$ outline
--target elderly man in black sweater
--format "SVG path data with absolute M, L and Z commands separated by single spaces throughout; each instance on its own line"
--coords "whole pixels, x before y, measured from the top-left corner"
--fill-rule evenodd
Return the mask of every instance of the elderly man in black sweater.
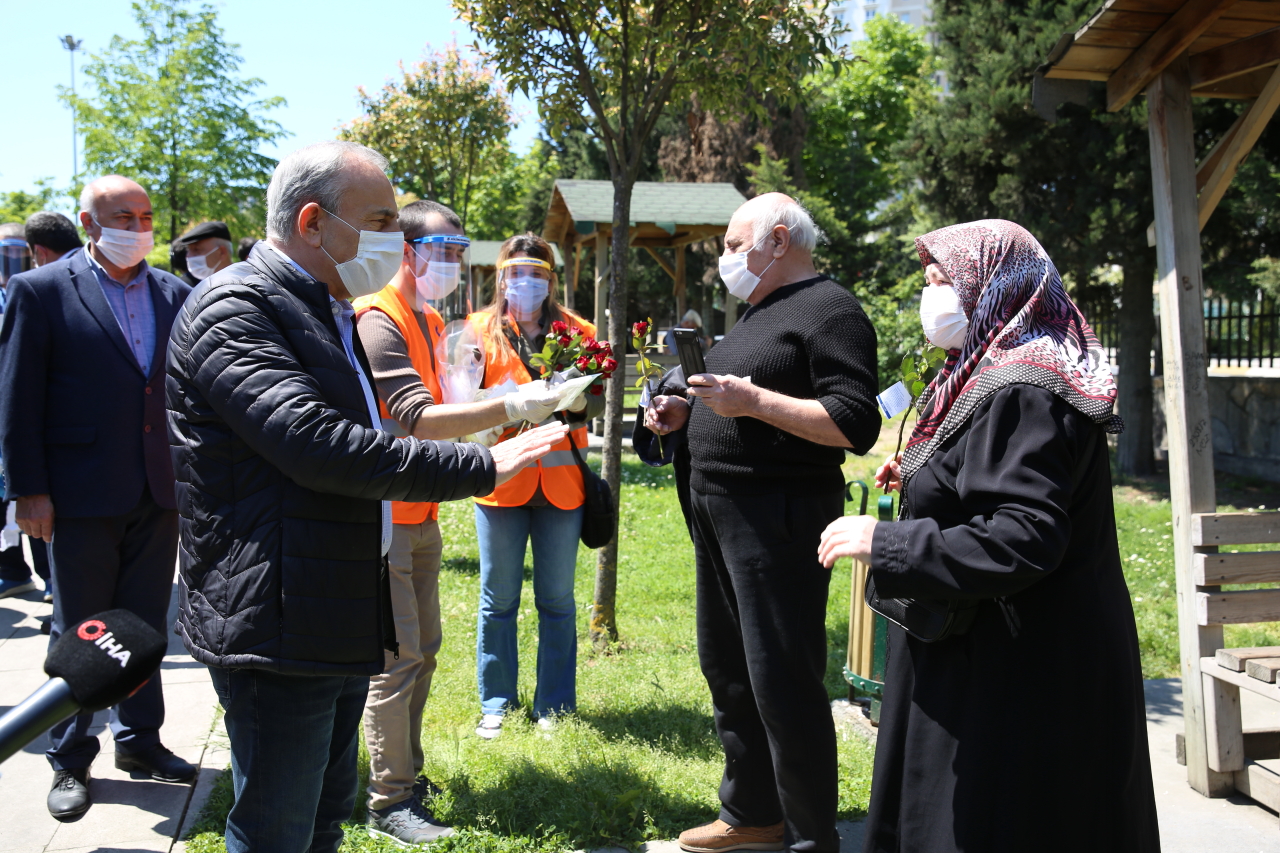
M 719 820 L 681 834 L 681 848 L 699 853 L 749 849 L 836 852 L 837 767 L 834 728 L 823 679 L 827 656 L 825 622 L 829 575 L 815 555 L 824 526 L 843 514 L 841 463 L 846 449 L 865 454 L 876 440 L 881 422 L 875 402 L 876 334 L 855 297 L 815 270 L 812 257 L 817 231 L 809 215 L 791 198 L 774 192 L 750 200 L 736 212 L 728 228 L 720 268 L 729 290 L 752 305 L 735 327 L 706 356 L 707 373 L 688 377 L 670 376 L 646 413 L 645 426 L 662 436 L 684 429 L 689 469 L 688 518 L 695 548 L 699 659 L 712 694 L 716 727 L 725 753 Z

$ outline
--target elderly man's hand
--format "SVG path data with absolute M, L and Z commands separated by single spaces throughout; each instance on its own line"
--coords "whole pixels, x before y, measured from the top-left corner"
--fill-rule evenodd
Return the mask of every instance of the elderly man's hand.
M 895 455 L 890 455 L 875 473 L 875 483 L 877 487 L 883 489 L 887 492 L 901 490 L 901 477 L 900 466 L 903 454 L 899 452 Z
M 553 445 L 562 440 L 568 432 L 568 427 L 561 423 L 553 423 L 532 429 L 497 444 L 490 449 L 497 471 L 497 485 L 501 485 L 512 478 L 522 469 L 548 453 Z
M 731 375 L 704 374 L 696 374 L 688 379 L 688 393 L 700 400 L 716 414 L 725 417 L 738 417 L 755 415 L 759 404 L 759 388 L 746 379 Z
M 46 542 L 51 542 L 54 529 L 54 508 L 49 495 L 20 496 L 16 498 L 15 517 L 16 523 L 23 533 L 34 539 L 41 539 Z
M 644 426 L 656 435 L 665 435 L 673 431 L 681 429 L 687 423 L 690 411 L 689 401 L 677 396 L 660 395 L 652 399 L 650 406 L 645 411 Z

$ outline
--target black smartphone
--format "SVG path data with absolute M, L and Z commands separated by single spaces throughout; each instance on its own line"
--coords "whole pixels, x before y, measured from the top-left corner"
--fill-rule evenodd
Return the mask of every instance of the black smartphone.
M 696 374 L 707 373 L 706 369 L 701 344 L 697 330 L 682 328 L 675 328 L 673 332 L 677 352 L 686 382 L 688 378 Z

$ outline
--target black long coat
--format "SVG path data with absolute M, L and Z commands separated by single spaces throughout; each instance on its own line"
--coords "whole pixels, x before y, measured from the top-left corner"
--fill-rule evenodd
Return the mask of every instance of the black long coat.
M 1067 851 L 1142 853 L 1159 850 L 1136 627 L 1118 551 L 1106 440 L 1102 428 L 1051 392 L 1031 385 L 1014 385 L 1000 390 L 978 408 L 967 426 L 948 439 L 909 482 L 906 498 L 909 520 L 877 525 L 871 569 L 881 596 L 979 600 L 977 615 L 968 633 L 926 645 L 891 625 L 886 681 L 864 850 L 870 853 L 1013 853 Z

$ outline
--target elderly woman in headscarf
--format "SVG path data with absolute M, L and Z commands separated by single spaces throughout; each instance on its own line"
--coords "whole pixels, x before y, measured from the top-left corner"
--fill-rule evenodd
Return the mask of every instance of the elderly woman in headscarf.
M 948 351 L 948 359 L 918 403 L 919 418 L 904 452 L 881 466 L 876 483 L 902 492 L 901 520 L 882 524 L 866 516 L 841 518 L 826 528 L 819 553 L 826 566 L 847 555 L 869 564 L 868 603 L 891 618 L 885 686 L 864 850 L 879 853 L 1102 851 L 1134 853 L 1159 850 L 1136 626 L 1118 551 L 1106 434 L 1123 428 L 1112 410 L 1117 393 L 1110 366 L 1092 330 L 1067 295 L 1055 266 L 1033 236 L 1013 222 L 989 220 L 946 227 L 916 240 L 927 281 L 920 308 L 927 338 Z

